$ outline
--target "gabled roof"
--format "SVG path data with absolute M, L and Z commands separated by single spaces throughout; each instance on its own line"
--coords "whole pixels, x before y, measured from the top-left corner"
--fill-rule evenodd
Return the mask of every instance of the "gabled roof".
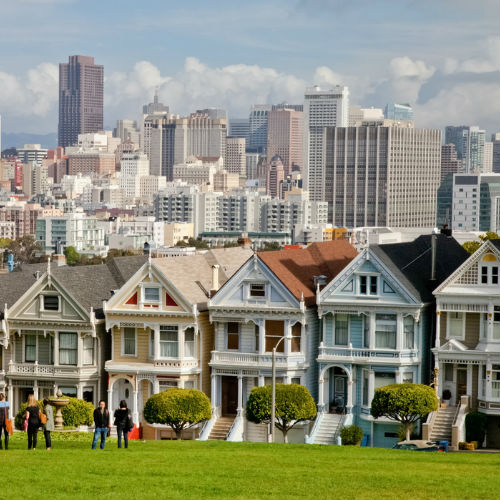
M 316 301 L 316 288 L 314 282 L 314 276 L 326 275 L 326 282 L 331 281 L 357 255 L 357 251 L 348 241 L 342 240 L 314 243 L 304 249 L 287 250 L 263 252 L 258 253 L 259 257 L 266 265 L 299 301 L 303 295 L 306 305 L 313 305 Z
M 179 291 L 191 304 L 197 304 L 199 310 L 206 310 L 209 293 L 213 287 L 212 280 L 212 265 L 219 264 L 219 286 L 223 285 L 253 254 L 252 250 L 240 247 L 210 250 L 204 253 L 191 256 L 156 258 L 152 260 L 153 264 Z
M 81 266 L 56 266 L 51 264 L 51 274 L 86 311 L 93 308 L 98 318 L 103 317 L 102 302 L 109 299 L 115 290 L 119 289 L 141 266 L 147 259 L 142 256 L 137 257 L 124 257 L 112 259 L 105 264 Z M 0 310 L 3 312 L 6 303 L 9 308 L 37 281 L 36 276 L 38 270 L 40 277 L 48 270 L 48 264 L 23 265 L 20 269 L 4 275 L 0 275 Z
M 370 251 L 384 263 L 394 276 L 398 280 L 417 298 L 424 302 L 431 302 L 433 298 L 432 292 L 466 260 L 469 256 L 468 252 L 453 238 L 442 234 L 436 234 L 436 253 L 435 280 L 430 281 L 432 261 L 431 242 L 432 235 L 423 235 L 411 242 L 380 245 L 370 245 Z

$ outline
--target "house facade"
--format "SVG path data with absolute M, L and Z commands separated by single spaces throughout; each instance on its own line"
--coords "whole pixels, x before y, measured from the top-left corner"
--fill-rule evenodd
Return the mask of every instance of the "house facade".
M 435 291 L 437 313 L 436 324 L 436 339 L 433 351 L 435 358 L 435 367 L 438 371 L 438 395 L 443 399 L 443 391 L 449 391 L 451 396 L 450 405 L 459 404 L 462 396 L 469 396 L 469 407 L 487 415 L 486 447 L 500 448 L 500 285 L 499 280 L 500 258 L 500 240 L 491 240 L 486 242 L 472 255 L 439 287 Z
M 242 247 L 209 251 L 200 255 L 182 257 L 149 259 L 105 305 L 106 329 L 111 337 L 111 354 L 104 366 L 108 376 L 108 405 L 112 410 L 118 407 L 120 401 L 125 400 L 132 411 L 134 421 L 143 423 L 146 438 L 170 437 L 171 431 L 159 426 L 148 426 L 143 420 L 143 407 L 149 397 L 170 387 L 193 388 L 201 390 L 210 396 L 211 381 L 208 363 L 213 345 L 213 328 L 209 321 L 207 303 L 210 295 L 249 258 L 252 252 Z
M 378 447 L 391 447 L 398 439 L 398 424 L 385 418 L 373 419 L 370 414 L 371 401 L 377 388 L 394 383 L 430 383 L 430 352 L 434 313 L 434 304 L 431 292 L 452 270 L 452 262 L 461 262 L 466 256 L 456 241 L 443 235 L 435 235 L 433 244 L 431 236 L 424 236 L 410 243 L 371 246 L 358 255 L 351 263 L 318 293 L 318 310 L 322 325 L 321 339 L 318 351 L 318 408 L 322 414 L 343 411 L 346 415 L 343 424 L 354 423 L 360 426 L 368 437 L 367 444 Z M 445 256 L 448 260 L 438 263 L 437 258 Z M 434 254 L 434 277 L 432 274 Z
M 215 425 L 219 418 L 229 418 L 233 421 L 227 439 L 261 441 L 267 440 L 267 430 L 246 421 L 244 408 L 252 387 L 270 385 L 272 375 L 272 350 L 276 346 L 276 382 L 301 384 L 308 387 L 314 398 L 317 394 L 316 371 L 316 360 L 319 335 L 319 324 L 315 301 L 315 277 L 326 276 L 332 277 L 356 255 L 354 248 L 346 242 L 335 242 L 315 243 L 306 249 L 259 253 L 246 262 L 209 302 L 210 320 L 214 326 L 215 344 L 210 361 L 212 383 L 211 394 L 214 415 L 210 425 Z M 303 442 L 307 429 L 300 429 L 292 434 L 291 439 Z

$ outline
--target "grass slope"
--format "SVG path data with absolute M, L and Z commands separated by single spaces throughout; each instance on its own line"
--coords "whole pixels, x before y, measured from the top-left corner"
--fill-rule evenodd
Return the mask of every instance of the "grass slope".
M 129 450 L 116 449 L 116 439 L 109 439 L 104 451 L 90 449 L 90 435 L 76 436 L 71 441 L 54 438 L 52 452 L 45 451 L 42 437 L 38 450 L 27 452 L 26 434 L 18 433 L 12 439 L 9 451 L 0 451 L 0 465 L 3 477 L 0 499 L 31 498 L 38 495 L 52 500 L 72 498 L 127 499 L 131 498 L 178 499 L 376 499 L 498 499 L 500 495 L 500 454 L 419 453 L 403 451 L 349 447 L 283 444 L 175 441 L 131 442 Z

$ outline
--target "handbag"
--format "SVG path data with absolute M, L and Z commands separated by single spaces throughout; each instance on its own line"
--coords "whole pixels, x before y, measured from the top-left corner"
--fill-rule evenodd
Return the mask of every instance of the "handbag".
M 24 431 L 27 432 L 28 426 L 28 419 L 25 419 L 24 422 Z
M 13 435 L 13 429 L 12 420 L 10 419 L 6 419 L 5 422 L 5 426 L 7 431 L 9 435 Z
M 45 414 L 40 411 L 39 412 L 39 418 L 40 420 L 42 425 L 45 425 L 47 422 L 47 418 L 46 414 Z

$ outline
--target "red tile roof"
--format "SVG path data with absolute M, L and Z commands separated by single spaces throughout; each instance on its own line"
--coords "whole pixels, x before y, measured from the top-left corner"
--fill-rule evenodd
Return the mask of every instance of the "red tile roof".
M 303 293 L 305 305 L 313 305 L 316 299 L 315 295 L 314 276 L 325 275 L 327 283 L 333 279 L 338 273 L 343 270 L 358 253 L 355 249 L 347 240 L 336 240 L 332 241 L 314 243 L 302 250 L 293 249 L 277 251 L 259 252 L 259 257 L 299 301 Z

